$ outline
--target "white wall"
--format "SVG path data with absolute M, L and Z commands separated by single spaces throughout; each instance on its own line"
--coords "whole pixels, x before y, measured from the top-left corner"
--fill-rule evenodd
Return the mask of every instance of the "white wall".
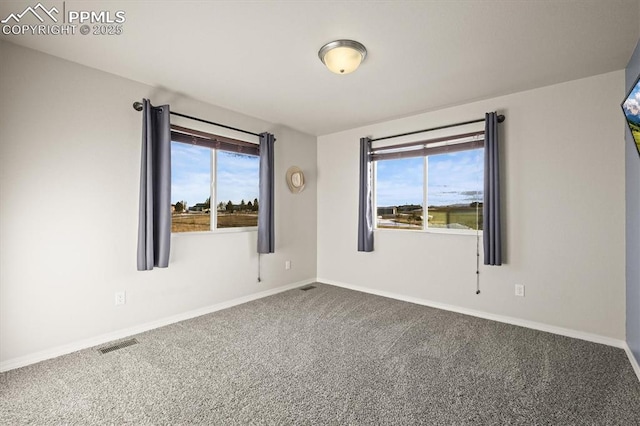
M 640 161 L 635 142 L 628 128 L 625 123 L 626 149 L 626 161 L 625 165 L 626 181 L 626 254 L 628 261 L 626 265 L 626 336 L 628 345 L 638 363 L 640 363 L 640 266 L 636 260 L 640 247 Z M 640 74 L 640 43 L 639 41 L 625 71 L 625 87 L 627 92 L 632 88 Z
M 318 138 L 318 276 L 320 281 L 343 283 L 379 291 L 560 327 L 620 340 L 625 339 L 624 126 L 619 104 L 623 96 L 624 72 L 619 71 L 593 77 L 323 136 Z M 375 231 L 375 252 L 362 254 L 356 251 L 357 234 L 358 162 L 359 138 L 365 136 L 378 137 L 483 117 L 485 112 L 495 110 L 506 115 L 500 134 L 503 147 L 503 191 L 506 240 L 506 264 L 500 267 L 481 267 L 481 295 L 475 295 L 475 236 L 396 231 Z M 514 298 L 514 286 L 517 282 L 526 285 L 526 298 Z
M 196 101 L 162 89 L 158 89 L 0 41 L 0 257 L 0 363 L 5 365 L 78 342 L 288 284 L 311 280 L 316 276 L 316 137 Z M 132 101 L 150 97 L 155 105 L 170 103 L 173 110 L 257 132 L 270 131 L 276 135 L 276 253 L 262 257 L 262 283 L 257 283 L 256 232 L 221 234 L 173 235 L 170 268 L 136 272 L 136 250 L 141 121 L 141 114 L 131 109 Z M 287 167 L 296 164 L 305 171 L 308 186 L 300 195 L 289 194 L 284 178 Z M 174 123 L 240 137 L 218 129 L 173 117 Z M 128 301 L 125 306 L 114 306 L 114 291 L 126 290 Z M 284 260 L 292 260 L 292 270 L 284 271 Z

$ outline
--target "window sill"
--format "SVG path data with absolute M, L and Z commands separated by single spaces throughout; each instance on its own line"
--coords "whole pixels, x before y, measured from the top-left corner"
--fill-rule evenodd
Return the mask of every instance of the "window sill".
M 181 232 L 172 232 L 171 235 L 200 235 L 223 234 L 227 234 L 249 232 L 257 232 L 258 227 L 239 227 L 237 228 L 220 228 L 215 230 L 203 231 Z
M 458 235 L 475 236 L 479 234 L 479 236 L 483 236 L 483 231 L 469 230 L 446 228 L 438 228 L 416 229 L 403 229 L 381 228 L 374 228 L 374 231 L 379 232 L 388 233 L 386 232 L 397 233 L 413 233 L 436 234 L 445 234 Z

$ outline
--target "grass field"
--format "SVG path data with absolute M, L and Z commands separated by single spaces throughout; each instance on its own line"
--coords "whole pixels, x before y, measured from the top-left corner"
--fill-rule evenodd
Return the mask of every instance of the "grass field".
M 439 228 L 447 228 L 452 224 L 457 224 L 475 230 L 476 228 L 476 221 L 479 220 L 479 229 L 482 230 L 482 208 L 478 211 L 480 217 L 476 218 L 476 207 L 443 207 L 439 208 L 434 208 L 427 210 L 430 217 L 428 227 Z
M 210 214 L 205 214 L 192 213 L 188 214 L 174 214 L 172 217 L 172 232 L 201 232 L 210 230 Z M 246 227 L 257 226 L 257 213 L 250 214 L 240 213 L 229 214 L 223 213 L 218 215 L 217 220 L 217 228 Z
M 632 136 L 635 142 L 637 148 L 640 153 L 640 125 L 629 119 L 629 115 L 628 118 L 628 124 L 631 131 Z
M 380 221 L 379 219 L 377 226 L 378 228 L 389 229 L 412 230 L 418 230 L 422 229 L 422 221 L 418 220 L 414 217 L 407 216 L 403 215 L 384 215 L 380 218 L 386 220 Z

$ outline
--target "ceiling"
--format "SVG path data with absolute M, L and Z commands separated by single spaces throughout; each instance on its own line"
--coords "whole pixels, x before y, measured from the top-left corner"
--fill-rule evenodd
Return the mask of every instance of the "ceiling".
M 153 86 L 166 88 L 184 95 L 314 135 L 321 135 L 403 116 L 562 82 L 625 68 L 640 34 L 640 0 L 539 0 L 320 1 L 67 1 L 63 4 L 66 10 L 123 10 L 127 14 L 121 35 L 32 36 L 0 35 L 2 39 Z M 340 76 L 327 71 L 316 55 L 321 46 L 339 37 L 357 40 L 367 46 L 368 56 L 356 73 Z M 0 2 L 0 19 L 36 5 L 38 0 Z M 45 7 L 57 6 L 62 12 L 63 1 L 41 0 Z

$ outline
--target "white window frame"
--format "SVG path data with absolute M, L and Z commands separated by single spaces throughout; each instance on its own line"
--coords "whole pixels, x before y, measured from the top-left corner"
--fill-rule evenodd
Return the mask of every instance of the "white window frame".
M 258 226 L 221 228 L 217 228 L 217 206 L 220 202 L 217 197 L 218 190 L 217 173 L 217 167 L 218 149 L 211 149 L 212 153 L 211 178 L 211 195 L 212 203 L 215 198 L 215 209 L 210 210 L 211 218 L 211 232 L 220 233 L 249 232 L 257 232 Z
M 217 172 L 217 161 L 218 157 L 217 152 L 220 150 L 213 148 L 208 148 L 210 152 L 211 169 L 210 184 L 210 229 L 207 231 L 199 231 L 171 232 L 171 235 L 192 235 L 203 234 L 222 233 L 253 232 L 257 232 L 258 226 L 239 227 L 217 228 L 217 208 L 220 201 L 217 198 L 218 191 Z M 171 141 L 171 143 L 182 143 L 175 141 Z
M 384 232 L 398 232 L 403 233 L 408 232 L 461 235 L 482 236 L 484 230 L 466 229 L 440 228 L 432 228 L 428 226 L 428 160 L 429 156 L 423 156 L 423 201 L 422 199 L 423 214 L 422 229 L 404 229 L 382 228 L 378 228 L 378 221 L 377 186 L 378 180 L 377 167 L 378 161 L 394 161 L 392 160 L 380 160 L 372 162 L 373 189 L 373 209 L 375 213 L 374 230 Z M 464 151 L 471 151 L 472 149 Z

